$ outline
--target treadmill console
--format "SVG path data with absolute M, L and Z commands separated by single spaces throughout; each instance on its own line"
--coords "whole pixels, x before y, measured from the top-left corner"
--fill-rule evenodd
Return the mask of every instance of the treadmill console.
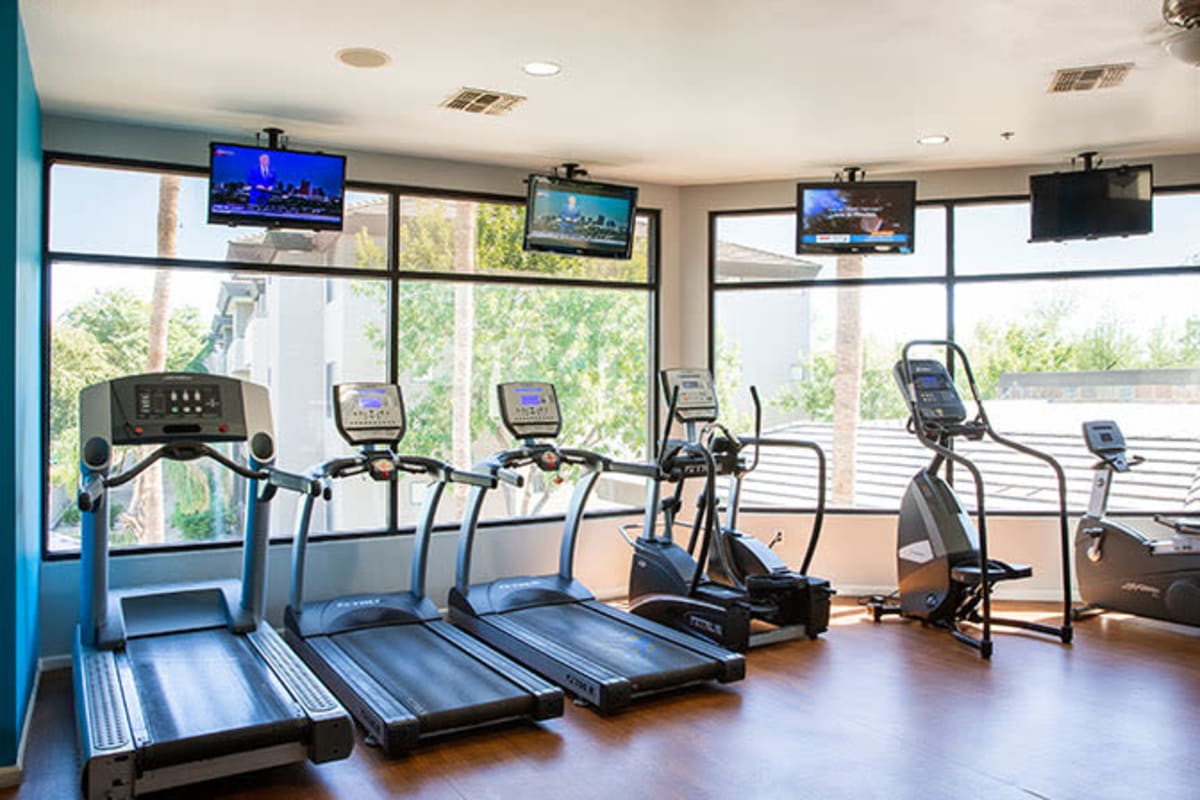
M 124 377 L 109 381 L 112 445 L 160 444 L 181 441 L 226 442 L 246 441 L 247 429 L 243 406 L 241 381 L 224 376 L 190 373 L 159 373 Z
M 718 415 L 718 401 L 712 374 L 707 369 L 676 368 L 662 370 L 661 378 L 668 405 L 678 387 L 678 395 L 675 411 L 676 418 L 682 422 L 711 422 L 716 420 Z
M 351 445 L 385 444 L 394 447 L 400 442 L 406 431 L 406 415 L 400 388 L 397 384 L 369 382 L 354 382 L 334 385 L 333 398 L 336 426 L 341 436 Z
M 497 389 L 502 420 L 506 428 L 518 439 L 533 438 L 554 438 L 560 433 L 562 418 L 553 384 L 546 382 L 510 382 L 497 385 Z
M 967 410 L 945 365 L 934 359 L 907 360 L 910 373 L 907 382 L 904 374 L 905 360 L 898 361 L 894 366 L 893 373 L 911 413 L 916 417 L 929 421 L 960 423 L 967 419 Z

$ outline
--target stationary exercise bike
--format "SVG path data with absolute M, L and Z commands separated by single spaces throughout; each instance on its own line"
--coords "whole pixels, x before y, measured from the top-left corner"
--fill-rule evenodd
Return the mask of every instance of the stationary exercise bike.
M 711 373 L 701 369 L 668 369 L 661 372 L 663 388 L 669 401 L 668 424 L 658 449 L 659 478 L 649 484 L 644 523 L 622 526 L 621 531 L 634 550 L 629 583 L 630 611 L 739 652 L 755 646 L 802 637 L 814 639 L 828 628 L 832 590 L 826 580 L 807 575 L 820 535 L 824 512 L 825 460 L 822 448 L 811 442 L 761 437 L 761 407 L 756 390 L 750 389 L 755 405 L 755 436 L 737 437 L 719 424 L 716 392 Z M 813 451 L 818 460 L 817 508 L 801 571 L 793 571 L 764 541 L 736 529 L 743 478 L 757 467 L 761 446 L 801 448 Z M 685 483 L 696 477 L 703 481 L 694 518 L 689 524 L 679 521 Z M 716 478 L 731 478 L 724 525 L 720 523 Z M 686 550 L 674 541 L 672 533 L 677 526 L 691 529 Z M 685 440 L 670 440 L 670 425 L 676 418 L 686 426 Z M 660 500 L 661 485 L 674 483 L 673 495 Z M 662 534 L 657 533 L 658 513 L 663 513 Z M 753 447 L 753 459 L 746 459 L 745 450 Z M 640 535 L 635 538 L 629 532 L 640 527 Z M 752 619 L 765 624 L 752 627 Z
M 933 460 L 913 477 L 901 502 L 898 527 L 897 557 L 900 605 L 888 605 L 883 598 L 873 598 L 868 604 L 877 623 L 886 615 L 896 614 L 948 629 L 955 638 L 978 650 L 984 659 L 993 653 L 992 624 L 1014 627 L 1054 636 L 1064 644 L 1072 641 L 1069 551 L 1065 477 L 1061 466 L 1052 456 L 1001 436 L 990 425 L 966 353 L 952 341 L 920 340 L 907 343 L 893 372 L 910 413 L 907 429 L 935 454 Z M 992 617 L 990 595 L 999 582 L 1032 577 L 1031 566 L 1005 562 L 989 557 L 983 480 L 977 465 L 953 449 L 955 436 L 980 441 L 985 435 L 996 443 L 1046 462 L 1054 471 L 1058 484 L 1063 596 L 1062 624 L 1057 626 L 1016 619 Z M 935 359 L 911 359 L 909 351 L 918 346 L 945 347 L 960 360 L 977 410 L 972 420 L 945 364 Z M 950 485 L 937 474 L 947 460 L 962 465 L 974 479 L 978 526 L 974 526 Z M 978 637 L 963 629 L 964 623 L 981 628 Z
M 1076 572 L 1081 597 L 1087 605 L 1076 610 L 1076 618 L 1112 610 L 1200 627 L 1200 514 L 1187 514 L 1171 517 L 1155 515 L 1153 520 L 1174 532 L 1173 538 L 1153 540 L 1125 523 L 1105 517 L 1113 475 L 1126 472 L 1145 461 L 1141 456 L 1127 456 L 1124 436 L 1114 421 L 1085 421 L 1082 431 L 1089 451 L 1098 457 L 1087 514 L 1079 522 L 1075 538 Z

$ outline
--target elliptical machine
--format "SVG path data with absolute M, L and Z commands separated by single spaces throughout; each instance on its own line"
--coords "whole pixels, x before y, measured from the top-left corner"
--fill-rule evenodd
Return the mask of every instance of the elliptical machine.
M 634 550 L 629 583 L 630 611 L 739 652 L 750 647 L 803 637 L 814 639 L 828 628 L 831 588 L 828 581 L 807 575 L 820 535 L 824 513 L 825 485 L 825 456 L 820 447 L 812 442 L 761 437 L 761 406 L 756 389 L 750 388 L 755 408 L 755 436 L 736 437 L 718 422 L 718 402 L 711 372 L 701 369 L 668 369 L 661 372 L 663 390 L 669 401 L 668 422 L 656 454 L 660 477 L 649 483 L 644 522 L 621 526 L 621 533 Z M 818 461 L 818 500 L 813 526 L 800 572 L 794 571 L 762 540 L 736 529 L 743 479 L 757 467 L 761 446 L 811 449 Z M 690 524 L 678 520 L 685 485 L 691 477 L 704 479 L 695 515 Z M 731 481 L 724 525 L 720 523 L 716 479 L 726 475 Z M 675 526 L 691 529 L 686 550 L 672 539 Z M 686 426 L 685 440 L 670 440 L 670 426 L 676 418 Z M 661 484 L 674 483 L 674 494 L 660 501 Z M 768 624 L 770 628 L 752 630 L 751 620 Z M 663 516 L 663 534 L 655 530 L 659 511 Z M 745 449 L 753 446 L 753 459 L 747 459 Z M 629 532 L 641 528 L 636 540 Z
M 1145 462 L 1141 456 L 1127 456 L 1125 439 L 1115 421 L 1084 422 L 1083 433 L 1088 450 L 1100 459 L 1096 464 L 1088 510 L 1078 524 L 1075 541 L 1076 571 L 1080 594 L 1086 606 L 1076 610 L 1076 619 L 1111 610 L 1200 627 L 1200 515 L 1190 514 L 1173 517 L 1154 515 L 1154 520 L 1174 532 L 1174 538 L 1153 540 L 1126 524 L 1106 517 L 1109 494 L 1113 477 Z
M 1065 645 L 1073 640 L 1065 474 L 1054 457 L 999 435 L 988 420 L 967 356 L 959 345 L 945 340 L 918 340 L 907 343 L 892 370 L 910 413 L 907 428 L 935 457 L 913 477 L 901 502 L 898 527 L 897 556 L 900 605 L 887 605 L 883 598 L 873 598 L 868 604 L 877 623 L 886 615 L 896 614 L 948 629 L 955 638 L 978 650 L 982 658 L 990 658 L 993 651 L 992 624 L 1016 627 L 1057 637 Z M 984 485 L 978 466 L 952 448 L 955 436 L 977 441 L 986 436 L 996 443 L 1047 463 L 1056 474 L 1059 502 L 1063 599 L 1062 624 L 1056 626 L 1022 620 L 992 617 L 990 596 L 997 583 L 1032 577 L 1032 567 L 991 558 L 988 551 Z M 910 359 L 909 352 L 919 346 L 944 347 L 960 360 L 977 409 L 974 418 L 968 419 L 967 409 L 945 364 L 935 359 Z M 962 465 L 971 475 L 975 486 L 977 530 L 950 485 L 937 474 L 948 460 Z M 980 626 L 978 638 L 962 629 L 964 623 Z

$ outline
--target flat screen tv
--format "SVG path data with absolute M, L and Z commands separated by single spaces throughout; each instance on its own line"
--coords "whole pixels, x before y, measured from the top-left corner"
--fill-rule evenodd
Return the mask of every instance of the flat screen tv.
M 524 249 L 528 251 L 545 251 L 606 258 L 629 259 L 632 253 L 638 189 L 634 187 L 567 179 L 542 175 L 531 175 L 528 181 Z
M 1148 234 L 1152 229 L 1152 168 L 1149 164 L 1063 173 L 1055 173 L 1030 176 L 1031 214 L 1030 240 L 1035 242 Z
M 912 254 L 914 247 L 915 181 L 858 181 L 848 182 L 801 183 L 797 185 L 797 234 L 796 253 L 803 254 L 879 253 Z
M 207 220 L 211 224 L 247 225 L 315 230 L 341 230 L 343 226 L 345 163 L 345 156 L 212 142 L 210 146 L 210 188 Z

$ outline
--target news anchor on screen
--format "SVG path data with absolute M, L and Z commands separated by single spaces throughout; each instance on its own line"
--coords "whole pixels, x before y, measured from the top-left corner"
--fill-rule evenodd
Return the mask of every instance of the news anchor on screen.
M 276 177 L 270 166 L 270 158 L 269 153 L 260 153 L 258 167 L 251 170 L 246 181 L 251 188 L 249 200 L 249 204 L 253 206 L 261 206 L 266 204 L 270 199 L 275 187 Z

